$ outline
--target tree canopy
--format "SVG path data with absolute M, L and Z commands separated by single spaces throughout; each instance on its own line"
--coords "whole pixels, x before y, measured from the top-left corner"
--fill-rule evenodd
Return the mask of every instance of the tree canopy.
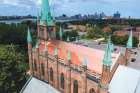
M 23 81 L 25 80 L 25 76 L 26 68 L 28 67 L 26 63 L 27 57 L 22 53 L 26 53 L 22 51 L 17 46 L 13 45 L 0 45 L 0 93 L 19 93 L 19 88 L 20 90 L 23 85 Z

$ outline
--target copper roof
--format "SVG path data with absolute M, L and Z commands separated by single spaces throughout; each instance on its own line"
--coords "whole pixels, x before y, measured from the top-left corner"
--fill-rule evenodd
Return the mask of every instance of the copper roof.
M 48 44 L 48 48 L 49 54 L 53 54 L 52 55 L 54 54 L 54 49 L 57 48 L 58 48 L 58 54 L 59 58 L 66 60 L 67 60 L 67 55 L 68 51 L 70 51 L 72 55 L 71 60 L 72 63 L 76 65 L 82 66 L 82 61 L 83 63 L 84 58 L 87 58 L 88 62 L 88 66 L 87 64 L 88 69 L 100 74 L 102 73 L 102 69 L 104 54 L 105 52 L 102 50 L 90 48 L 87 47 L 74 44 L 61 41 L 57 40 L 52 40 L 54 41 L 49 41 Z M 113 64 L 115 63 L 116 59 L 118 56 L 118 54 L 116 54 L 112 53 L 112 60 Z M 44 41 L 41 41 L 40 47 L 40 51 L 43 51 L 45 47 L 45 45 Z

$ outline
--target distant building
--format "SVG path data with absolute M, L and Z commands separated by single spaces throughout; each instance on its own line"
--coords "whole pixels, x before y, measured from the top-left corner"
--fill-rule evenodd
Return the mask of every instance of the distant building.
M 128 28 L 124 28 L 124 29 L 116 31 L 115 32 L 114 34 L 118 36 L 126 36 L 127 35 L 128 36 L 130 32 L 130 29 Z M 135 27 L 137 28 L 133 28 L 133 36 L 137 38 L 138 39 L 139 39 L 140 29 L 140 27 Z
M 116 19 L 120 19 L 121 18 L 121 14 L 117 11 L 118 12 L 114 13 L 113 18 Z

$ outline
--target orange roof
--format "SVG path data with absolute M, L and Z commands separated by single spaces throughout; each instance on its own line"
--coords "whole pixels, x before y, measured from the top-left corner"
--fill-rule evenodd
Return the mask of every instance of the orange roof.
M 102 73 L 102 67 L 103 63 L 104 51 L 96 49 L 86 47 L 78 45 L 77 45 L 70 43 L 65 42 L 56 40 L 52 40 L 54 41 L 49 41 L 48 44 L 48 48 L 49 54 L 54 54 L 54 49 L 57 48 L 58 48 L 58 54 L 59 58 L 66 60 L 67 60 L 67 54 L 69 50 L 71 53 L 71 60 L 73 64 L 78 65 L 82 65 L 82 63 L 85 57 L 87 58 L 88 62 L 88 69 L 92 70 L 100 74 Z M 43 51 L 45 47 L 45 43 L 42 41 L 41 40 L 40 49 L 39 47 L 40 51 Z M 112 59 L 113 65 L 115 61 L 118 55 L 119 54 L 112 54 Z

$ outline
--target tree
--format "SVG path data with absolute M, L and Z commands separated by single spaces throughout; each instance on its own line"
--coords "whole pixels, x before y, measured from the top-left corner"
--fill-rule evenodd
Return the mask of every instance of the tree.
M 0 45 L 0 93 L 19 93 L 19 91 L 24 84 L 23 82 L 25 82 L 25 75 L 27 67 L 27 64 L 25 64 L 27 59 L 27 57 L 26 57 L 24 52 L 19 49 L 19 47 L 12 45 Z
M 113 34 L 111 38 L 112 40 L 112 41 L 114 44 L 126 46 L 128 40 L 128 36 L 123 36 L 125 37 L 114 35 Z M 133 37 L 133 47 L 137 47 L 138 43 L 138 39 L 135 37 Z
M 101 28 L 95 25 L 94 27 L 90 26 L 87 28 L 87 38 L 100 38 L 105 36 L 105 33 L 103 32 Z

